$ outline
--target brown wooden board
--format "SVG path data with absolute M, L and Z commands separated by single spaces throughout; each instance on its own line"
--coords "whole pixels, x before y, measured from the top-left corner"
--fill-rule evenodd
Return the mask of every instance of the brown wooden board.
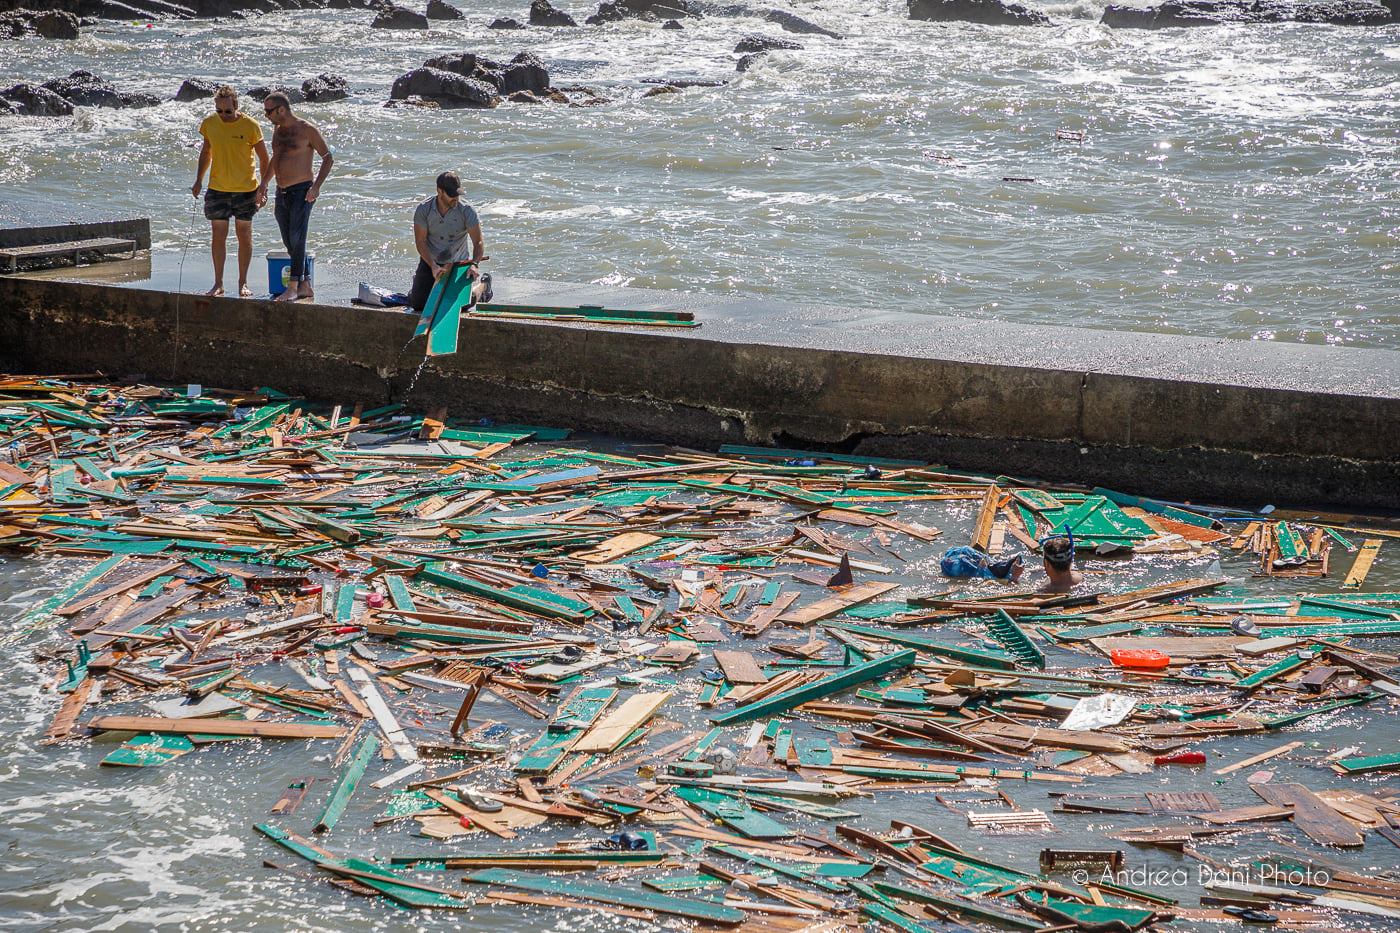
M 170 719 L 158 717 L 126 716 L 97 716 L 85 723 L 87 728 L 96 730 L 146 732 L 169 734 L 193 734 L 266 738 L 335 738 L 344 735 L 346 728 L 336 725 L 208 719 Z
M 768 678 L 759 667 L 751 652 L 732 650 L 715 650 L 712 655 L 730 683 L 738 685 L 766 683 Z
M 1361 847 L 1364 843 L 1362 833 L 1304 785 L 1293 783 L 1250 784 L 1251 789 L 1269 804 L 1280 807 L 1293 807 L 1293 823 L 1312 840 L 1322 845 L 1341 847 Z

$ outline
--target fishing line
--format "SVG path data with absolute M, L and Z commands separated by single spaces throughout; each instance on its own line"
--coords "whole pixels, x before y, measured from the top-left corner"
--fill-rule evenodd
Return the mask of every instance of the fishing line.
M 180 304 L 182 299 L 183 285 L 183 274 L 190 244 L 194 231 L 199 204 L 198 197 L 192 197 L 191 208 L 188 222 L 183 237 L 183 247 L 178 272 L 175 304 L 174 353 L 174 365 L 178 367 L 178 358 L 180 334 Z

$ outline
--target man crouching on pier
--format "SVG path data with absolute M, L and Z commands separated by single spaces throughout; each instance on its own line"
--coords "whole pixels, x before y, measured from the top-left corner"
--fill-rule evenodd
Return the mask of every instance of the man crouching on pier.
M 470 245 L 472 263 L 479 263 L 485 259 L 483 238 L 476 210 L 460 200 L 460 178 L 456 172 L 446 171 L 437 176 L 435 195 L 417 206 L 413 222 L 416 250 L 419 258 L 409 295 L 409 304 L 416 312 L 422 312 L 437 280 L 453 262 L 462 262 Z M 478 269 L 474 264 L 469 274 L 474 279 L 478 278 Z
M 311 209 L 333 164 L 333 158 L 319 130 L 315 125 L 296 116 L 292 111 L 288 97 L 279 91 L 265 97 L 263 110 L 274 128 L 270 177 L 275 177 L 277 182 L 275 213 L 284 245 L 290 257 L 289 286 L 275 298 L 280 302 L 314 298 L 311 282 L 306 269 L 306 247 Z M 313 154 L 320 156 L 320 166 L 313 182 L 311 171 Z
M 255 213 L 265 203 L 269 164 L 269 157 L 261 129 L 255 120 L 239 111 L 237 93 L 230 85 L 217 88 L 214 99 L 215 113 L 204 120 L 199 128 L 203 141 L 199 156 L 196 180 L 191 189 L 192 196 L 199 197 L 206 169 L 209 173 L 209 185 L 204 197 L 204 214 L 213 227 L 211 248 L 214 271 L 214 285 L 206 294 L 217 297 L 224 294 L 223 280 L 229 219 L 234 219 L 238 246 L 239 297 L 252 297 L 246 278 L 252 255 L 252 224 Z M 263 182 L 254 179 L 254 158 L 256 154 Z

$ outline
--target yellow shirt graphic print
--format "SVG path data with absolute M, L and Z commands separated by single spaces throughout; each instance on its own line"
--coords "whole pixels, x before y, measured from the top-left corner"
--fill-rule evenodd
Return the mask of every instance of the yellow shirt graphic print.
M 227 192 L 246 192 L 255 190 L 258 186 L 255 174 L 254 146 L 263 140 L 263 133 L 258 123 L 246 114 L 242 114 L 235 120 L 227 123 L 217 115 L 210 115 L 201 124 L 200 133 L 209 143 L 212 159 L 208 183 L 208 189 Z

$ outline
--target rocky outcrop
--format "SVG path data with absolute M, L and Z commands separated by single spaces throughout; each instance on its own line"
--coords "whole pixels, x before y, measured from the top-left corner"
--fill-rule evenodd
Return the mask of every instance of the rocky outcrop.
M 802 44 L 795 41 L 779 37 L 751 34 L 743 36 L 734 49 L 734 52 L 740 54 L 748 54 L 765 52 L 773 50 L 799 50 L 803 48 Z
M 600 4 L 596 12 L 588 17 L 585 22 L 590 25 L 598 25 L 630 19 L 635 19 L 648 22 L 677 21 L 682 18 L 702 16 L 699 6 L 691 0 L 610 0 Z
M 483 81 L 452 72 L 430 67 L 420 67 L 409 72 L 396 79 L 391 90 L 391 98 L 399 100 L 413 98 L 434 102 L 441 108 L 493 108 L 499 105 L 501 99 L 495 87 Z
M 79 38 L 79 18 L 71 12 L 53 10 L 37 12 L 22 9 L 0 13 L 0 39 L 30 36 L 58 40 L 74 40 Z
M 909 19 L 936 22 L 967 22 L 990 25 L 1042 26 L 1052 23 L 1047 15 L 1020 4 L 1003 0 L 909 0 Z
M 1355 26 L 1373 26 L 1384 25 L 1397 19 L 1395 9 L 1370 0 L 1307 0 L 1295 3 L 1282 0 L 1173 0 L 1156 6 L 1134 7 L 1111 5 L 1104 10 L 1101 23 L 1116 28 L 1170 28 L 1218 25 L 1228 23 L 1254 24 L 1291 22 Z
M 73 113 L 73 105 L 53 91 L 41 85 L 22 83 L 0 91 L 0 98 L 10 102 L 13 111 L 22 116 L 48 117 L 53 116 L 66 116 Z
M 514 19 L 506 17 L 502 17 L 494 20 L 489 24 L 488 28 L 492 29 L 509 30 L 518 30 L 527 28 L 525 25 Z
M 438 56 L 426 61 L 423 66 L 402 76 L 395 81 L 391 94 L 392 99 L 405 100 L 413 97 L 437 102 L 443 107 L 495 107 L 504 98 L 524 102 L 567 101 L 554 91 L 548 71 L 542 61 L 533 53 L 521 52 L 508 63 L 501 63 L 467 53 Z
M 80 70 L 71 73 L 67 78 L 55 79 L 45 82 L 43 87 L 55 93 L 72 105 L 120 108 L 143 107 L 155 106 L 161 102 L 160 97 L 148 93 L 119 91 L 112 85 L 91 72 Z
M 376 17 L 370 24 L 372 28 L 391 29 L 428 29 L 428 18 L 423 14 L 390 3 L 381 7 Z
M 264 101 L 271 93 L 279 92 L 287 96 L 290 103 L 297 104 L 305 101 L 305 96 L 300 88 L 291 88 L 281 85 L 261 85 L 249 89 L 244 92 L 244 96 L 256 101 Z
M 842 35 L 819 26 L 792 13 L 781 10 L 774 9 L 768 11 L 764 18 L 768 22 L 778 25 L 786 31 L 797 34 L 818 35 L 841 40 Z
M 174 96 L 174 101 L 187 102 L 212 98 L 218 86 L 215 82 L 197 78 L 192 78 L 184 81 Z
M 677 20 L 668 20 L 660 27 L 665 30 L 680 30 L 684 29 L 683 24 Z
M 578 27 L 577 21 L 566 12 L 554 8 L 548 0 L 532 0 L 529 13 L 529 25 L 544 27 Z
M 345 99 L 350 96 L 349 83 L 344 77 L 329 73 L 324 73 L 303 82 L 301 90 L 306 101 L 310 103 L 322 103 Z
M 443 0 L 428 0 L 425 12 L 428 20 L 460 20 L 465 19 L 465 14 L 457 7 Z

